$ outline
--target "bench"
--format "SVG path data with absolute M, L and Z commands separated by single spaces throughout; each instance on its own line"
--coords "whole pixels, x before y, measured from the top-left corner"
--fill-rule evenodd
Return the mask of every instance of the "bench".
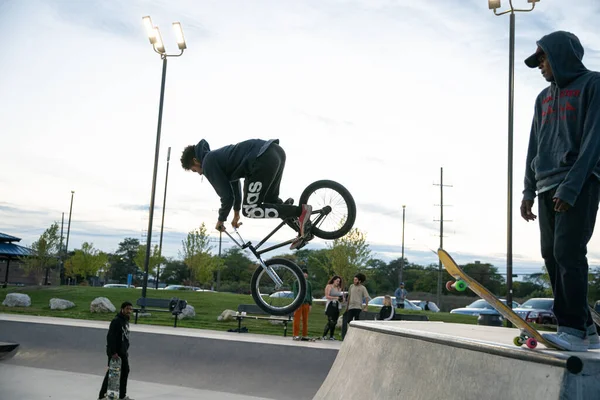
M 429 321 L 429 317 L 425 315 L 413 314 L 403 314 L 395 313 L 392 319 L 394 321 Z M 378 320 L 379 316 L 379 312 L 363 311 L 359 315 L 359 320 Z
M 284 337 L 288 336 L 287 335 L 287 324 L 293 320 L 293 313 L 286 316 L 273 316 L 263 310 L 255 304 L 242 304 L 238 306 L 236 317 L 238 324 L 238 333 L 242 332 L 241 331 L 241 323 L 244 318 L 261 319 L 273 321 L 274 320 L 283 322 L 284 328 Z M 247 315 L 249 314 L 255 314 L 253 315 Z
M 183 310 L 187 305 L 187 301 L 176 298 L 164 299 L 142 298 L 137 299 L 136 304 L 141 308 L 134 308 L 133 310 L 135 314 L 135 324 L 137 324 L 138 317 L 138 313 L 142 311 L 161 312 L 170 312 L 174 317 L 174 327 L 178 326 L 177 325 L 178 316 L 183 312 Z

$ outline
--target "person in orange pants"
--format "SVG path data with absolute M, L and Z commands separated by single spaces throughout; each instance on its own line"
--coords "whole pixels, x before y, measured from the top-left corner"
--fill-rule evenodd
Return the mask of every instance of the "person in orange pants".
M 302 268 L 307 285 L 305 298 L 303 304 L 294 312 L 293 329 L 293 340 L 300 340 L 304 338 L 308 338 L 308 315 L 311 310 L 312 306 L 312 287 L 308 279 L 308 272 L 306 268 Z M 298 295 L 298 283 L 294 282 L 293 288 L 294 296 Z M 299 336 L 300 326 L 300 320 L 302 320 L 302 337 Z

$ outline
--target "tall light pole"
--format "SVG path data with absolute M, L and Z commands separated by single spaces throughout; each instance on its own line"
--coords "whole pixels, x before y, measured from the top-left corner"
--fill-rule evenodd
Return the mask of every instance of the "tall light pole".
M 399 288 L 402 281 L 404 264 L 404 245 L 405 217 L 405 205 L 403 205 L 402 208 L 403 221 L 402 224 L 402 253 L 401 257 L 400 268 L 398 274 L 398 286 Z
M 170 157 L 171 147 L 168 148 L 167 161 L 166 172 L 165 185 L 163 203 L 162 219 L 161 224 L 161 228 L 159 246 L 159 257 L 162 261 L 162 243 L 163 237 L 164 221 L 165 213 L 166 199 L 167 191 L 168 177 Z M 158 289 L 159 278 L 160 268 L 160 263 L 157 268 L 157 271 L 155 285 L 155 289 Z
M 515 14 L 517 12 L 528 12 L 532 11 L 539 0 L 527 0 L 531 5 L 531 9 L 518 9 L 514 8 L 512 0 L 509 0 L 509 9 L 502 12 L 497 11 L 501 6 L 501 0 L 488 0 L 489 9 L 493 10 L 495 15 L 500 16 L 506 14 L 510 14 L 509 36 L 509 84 L 508 107 L 508 177 L 507 181 L 508 185 L 507 192 L 507 294 L 506 298 L 508 306 L 512 308 L 512 269 L 513 265 L 512 261 L 512 218 L 513 196 L 513 128 L 514 106 L 514 78 Z M 511 326 L 510 321 L 507 325 Z
M 146 296 L 150 255 L 151 253 L 151 243 L 156 184 L 160 144 L 165 85 L 166 79 L 167 57 L 177 57 L 181 56 L 187 47 L 180 22 L 173 22 L 173 26 L 177 43 L 180 53 L 178 54 L 167 54 L 165 50 L 164 44 L 158 27 L 153 26 L 150 16 L 142 17 L 148 36 L 150 42 L 153 46 L 154 51 L 159 54 L 163 62 L 161 86 L 159 105 L 157 132 L 156 138 L 154 166 L 149 214 L 148 230 L 145 259 L 144 264 L 144 274 L 142 292 L 142 298 L 145 298 L 141 308 L 145 310 L 145 300 Z
M 74 191 L 71 191 L 72 196 L 71 197 L 68 225 L 66 241 L 64 253 L 65 258 L 66 257 L 68 253 L 68 248 L 70 232 L 71 222 L 72 209 L 73 203 Z M 64 279 L 64 260 L 63 258 L 62 267 L 61 271 L 62 275 L 61 279 Z

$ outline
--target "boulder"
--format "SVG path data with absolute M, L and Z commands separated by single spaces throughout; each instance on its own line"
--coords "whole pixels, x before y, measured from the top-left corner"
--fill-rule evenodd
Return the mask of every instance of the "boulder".
M 64 310 L 75 307 L 75 304 L 72 302 L 67 300 L 56 298 L 52 298 L 49 303 L 50 305 L 50 309 L 55 310 Z
M 187 304 L 187 306 L 183 309 L 181 314 L 177 315 L 180 320 L 186 318 L 192 318 L 196 315 L 194 307 L 189 304 Z
M 3 305 L 9 307 L 27 307 L 31 306 L 31 300 L 29 296 L 25 294 L 17 293 L 8 293 L 6 297 L 2 304 Z
M 270 324 L 275 325 L 283 325 L 284 323 L 281 319 L 281 317 L 279 316 L 272 316 L 274 315 L 270 316 L 270 321 L 269 319 Z
M 115 306 L 114 306 L 108 298 L 102 297 L 98 297 L 93 300 L 90 305 L 90 312 L 94 313 L 115 312 L 116 310 Z
M 227 309 L 223 311 L 220 316 L 217 317 L 217 321 L 221 321 L 225 322 L 228 321 L 232 321 L 236 320 L 236 312 L 232 310 L 228 309 Z

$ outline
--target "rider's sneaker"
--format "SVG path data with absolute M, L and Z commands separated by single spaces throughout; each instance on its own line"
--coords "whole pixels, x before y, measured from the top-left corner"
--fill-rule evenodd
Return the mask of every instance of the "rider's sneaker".
M 545 333 L 541 335 L 550 342 L 568 351 L 587 351 L 589 347 L 589 339 L 582 339 L 574 335 L 569 334 L 565 332 L 560 332 L 556 333 Z
M 290 249 L 293 250 L 302 247 L 304 240 L 302 237 L 297 237 L 292 243 L 290 246 Z
M 587 336 L 589 343 L 589 349 L 593 350 L 600 349 L 600 338 L 598 334 L 596 333 L 597 334 L 589 335 Z
M 305 229 L 307 225 L 310 221 L 310 217 L 312 212 L 312 206 L 305 204 L 304 204 L 300 207 L 302 207 L 302 211 L 299 217 L 298 218 L 300 229 L 300 237 L 304 237 L 306 233 Z

